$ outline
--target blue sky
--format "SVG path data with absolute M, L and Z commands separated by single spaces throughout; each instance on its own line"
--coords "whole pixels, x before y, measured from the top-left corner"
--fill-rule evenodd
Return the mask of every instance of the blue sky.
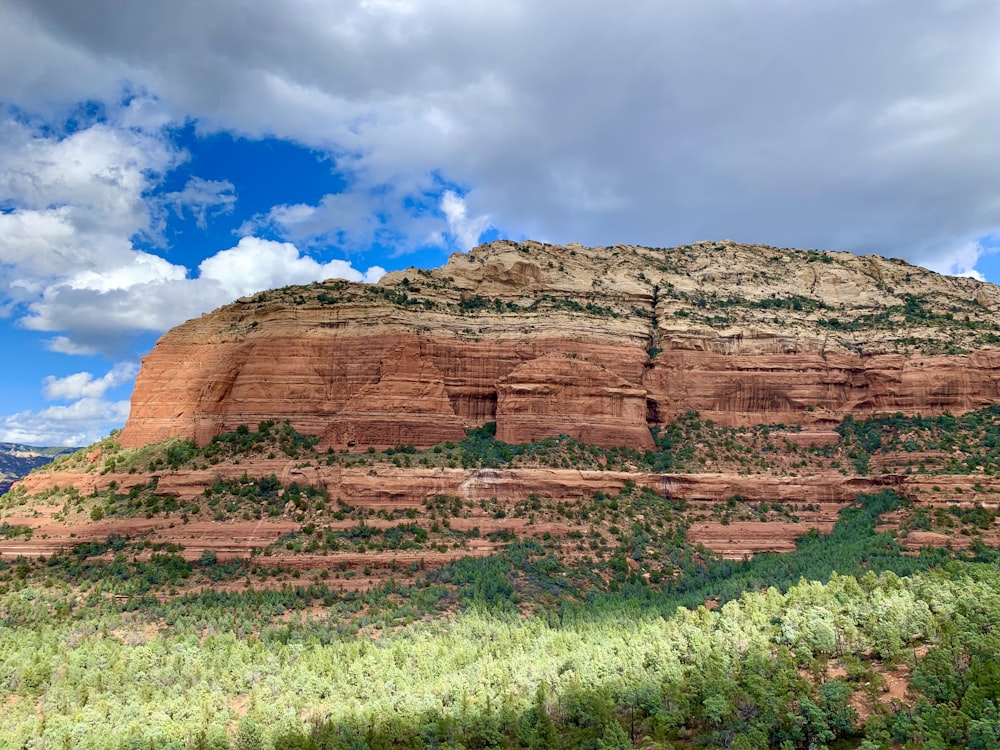
M 449 254 L 499 236 L 564 242 L 666 245 L 720 239 L 897 256 L 939 271 L 1000 281 L 1000 12 L 994 0 L 814 0 L 808 3 L 680 0 L 635 0 L 623 10 L 604 4 L 555 0 L 339 0 L 249 4 L 238 0 L 122 4 L 113 0 L 0 0 L 0 345 L 9 353 L 0 398 L 0 441 L 51 444 L 88 444 L 123 423 L 140 358 L 166 329 L 257 289 L 333 277 L 373 281 L 386 269 L 439 266 Z

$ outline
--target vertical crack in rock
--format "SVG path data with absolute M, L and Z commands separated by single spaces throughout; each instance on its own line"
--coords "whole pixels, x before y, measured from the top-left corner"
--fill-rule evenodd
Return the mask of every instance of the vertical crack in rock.
M 659 300 L 659 285 L 652 286 L 651 309 L 651 324 L 649 330 L 647 352 L 649 354 L 650 360 L 654 359 L 660 350 L 658 345 L 659 341 L 657 304 Z

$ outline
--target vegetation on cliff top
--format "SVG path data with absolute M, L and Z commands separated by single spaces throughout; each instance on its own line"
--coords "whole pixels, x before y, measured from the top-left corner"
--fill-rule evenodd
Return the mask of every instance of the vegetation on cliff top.
M 666 473 L 696 473 L 710 468 L 741 473 L 768 471 L 794 476 L 797 472 L 831 468 L 857 474 L 884 473 L 968 475 L 977 472 L 990 476 L 1000 473 L 1000 406 L 992 406 L 962 415 L 907 416 L 900 413 L 855 419 L 849 415 L 836 429 L 837 438 L 818 445 L 801 446 L 796 437 L 802 428 L 774 425 L 737 428 L 718 426 L 693 411 L 653 431 L 656 450 L 597 447 L 566 436 L 548 438 L 531 443 L 511 444 L 496 440 L 496 423 L 468 430 L 466 439 L 421 450 L 406 446 L 360 453 L 315 450 L 319 438 L 300 434 L 288 423 L 262 422 L 253 430 L 242 424 L 235 431 L 217 435 L 205 446 L 173 439 L 139 449 L 122 449 L 113 436 L 74 454 L 56 459 L 43 470 L 74 470 L 127 473 L 188 470 L 255 457 L 300 459 L 326 465 L 358 466 L 388 464 L 400 467 L 496 468 L 509 467 L 543 467 L 619 471 L 646 471 Z
M 723 242 L 709 242 L 670 248 L 618 246 L 589 248 L 563 247 L 541 243 L 500 241 L 479 247 L 436 270 L 411 269 L 391 274 L 376 286 L 335 281 L 275 290 L 241 302 L 241 321 L 248 305 L 269 311 L 274 304 L 328 308 L 339 305 L 388 305 L 415 315 L 432 314 L 438 328 L 443 317 L 453 316 L 460 329 L 468 317 L 534 315 L 645 320 L 655 329 L 699 326 L 717 335 L 728 335 L 735 329 L 772 330 L 823 342 L 823 348 L 856 353 L 859 331 L 873 334 L 862 346 L 865 352 L 920 352 L 926 354 L 959 354 L 997 343 L 996 297 L 989 287 L 970 280 L 941 276 L 898 260 Z

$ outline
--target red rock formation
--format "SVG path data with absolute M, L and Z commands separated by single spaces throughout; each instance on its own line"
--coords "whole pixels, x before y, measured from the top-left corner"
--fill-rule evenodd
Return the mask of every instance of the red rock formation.
M 497 439 L 511 443 L 532 442 L 552 435 L 554 425 L 561 425 L 563 433 L 589 444 L 609 447 L 621 445 L 642 448 L 652 448 L 653 444 L 646 418 L 646 390 L 630 383 L 610 370 L 577 358 L 563 355 L 550 355 L 531 360 L 518 367 L 498 382 Z
M 600 445 L 651 446 L 648 428 L 691 410 L 726 426 L 779 423 L 827 428 L 849 412 L 960 413 L 1000 399 L 1000 351 L 982 346 L 1000 325 L 1000 292 L 992 285 L 940 276 L 898 261 L 718 243 L 669 249 L 556 247 L 530 243 L 499 242 L 453 258 L 440 270 L 395 272 L 374 287 L 340 282 L 280 290 L 240 301 L 168 332 L 145 359 L 133 394 L 131 415 L 120 439 L 125 446 L 136 447 L 174 436 L 205 442 L 218 433 L 265 420 L 288 420 L 301 432 L 321 436 L 321 447 L 364 449 L 412 443 L 418 447 L 461 438 L 466 429 L 495 419 L 499 438 L 518 442 L 566 433 Z
M 132 399 L 132 413 L 121 438 L 125 446 L 139 446 L 176 435 L 202 444 L 218 433 L 269 419 L 289 420 L 300 432 L 323 436 L 321 445 L 342 448 L 387 447 L 412 443 L 420 447 L 464 438 L 464 429 L 498 419 L 498 384 L 519 366 L 547 354 L 584 356 L 607 368 L 607 377 L 627 391 L 631 410 L 641 408 L 630 424 L 622 423 L 618 437 L 613 412 L 593 423 L 604 422 L 602 444 L 629 445 L 640 431 L 649 440 L 645 420 L 645 392 L 612 373 L 624 371 L 639 382 L 646 353 L 634 347 L 593 346 L 570 340 L 543 340 L 510 347 L 485 342 L 435 341 L 404 335 L 370 339 L 333 335 L 329 339 L 277 338 L 254 342 L 209 344 L 198 347 L 173 341 L 169 333 L 145 360 Z M 553 412 L 548 418 L 559 423 L 539 435 L 577 434 L 575 416 L 565 420 Z M 572 398 L 588 398 L 583 382 L 572 389 Z M 607 390 L 607 383 L 595 381 L 594 387 Z M 617 398 L 594 393 L 593 399 Z
M 501 241 L 452 258 L 442 270 L 393 272 L 376 286 L 335 282 L 277 290 L 239 301 L 168 332 L 144 361 L 121 442 L 128 449 L 176 436 L 205 443 L 219 433 L 266 420 L 289 421 L 302 433 L 319 436 L 319 447 L 355 450 L 459 441 L 467 428 L 495 420 L 499 440 L 519 442 L 566 434 L 599 446 L 653 447 L 649 429 L 696 410 L 703 420 L 684 420 L 685 439 L 696 456 L 672 464 L 678 473 L 652 474 L 625 453 L 569 464 L 576 447 L 504 468 L 460 469 L 468 455 L 333 457 L 306 451 L 292 460 L 261 451 L 220 460 L 203 455 L 180 471 L 166 471 L 162 460 L 93 451 L 86 461 L 23 479 L 20 490 L 29 497 L 73 486 L 80 495 L 150 486 L 160 495 L 195 501 L 220 480 L 275 475 L 281 484 L 317 485 L 346 504 L 379 511 L 406 508 L 418 517 L 442 494 L 462 501 L 454 525 L 484 532 L 466 549 L 448 549 L 438 558 L 491 551 L 490 530 L 564 539 L 583 520 L 566 514 L 542 523 L 498 511 L 522 505 L 534 495 L 568 504 L 633 485 L 653 490 L 674 517 L 690 521 L 687 538 L 734 558 L 764 550 L 788 550 L 809 528 L 830 529 L 839 510 L 860 493 L 891 487 L 923 508 L 996 503 L 1000 480 L 984 472 L 949 477 L 910 471 L 932 454 L 872 455 L 867 476 L 851 475 L 857 468 L 833 431 L 846 414 L 966 412 L 1000 400 L 1000 350 L 990 347 L 1000 326 L 1000 291 L 990 284 L 939 276 L 898 261 L 717 243 L 667 249 L 558 247 Z M 175 521 L 166 515 L 152 519 L 112 519 L 92 527 L 92 539 L 112 532 L 155 531 L 157 540 L 230 554 L 275 540 L 290 521 L 277 521 L 260 539 L 245 540 L 242 521 L 227 530 Z M 6 540 L 2 554 L 48 554 L 87 536 L 75 525 L 41 525 L 37 513 L 53 515 L 63 506 L 36 504 L 22 521 L 40 532 L 31 540 Z M 391 552 L 391 561 L 353 553 L 323 558 L 321 564 L 374 567 L 416 562 L 417 554 Z M 739 431 L 715 444 L 707 420 L 734 427 L 781 423 L 802 428 Z M 935 541 L 927 534 L 913 537 L 914 546 Z M 290 558 L 302 566 L 319 564 L 312 558 Z
M 862 356 L 838 354 L 769 354 L 748 356 L 686 351 L 666 351 L 660 354 L 643 380 L 663 422 L 687 411 L 696 411 L 720 424 L 742 426 L 765 423 L 798 425 L 824 421 L 839 422 L 845 414 L 866 415 L 874 413 L 936 414 L 948 411 L 959 413 L 985 407 L 1000 400 L 1000 351 L 990 349 L 959 356 L 889 355 Z
M 386 352 L 387 358 L 379 362 L 378 381 L 360 386 L 333 418 L 323 434 L 323 443 L 339 448 L 348 448 L 372 446 L 383 448 L 414 443 L 423 445 L 463 439 L 465 425 L 452 406 L 444 381 L 444 375 L 430 356 L 425 356 L 414 341 L 397 350 Z
M 891 488 L 907 493 L 920 490 L 930 479 L 897 475 L 870 477 L 845 476 L 832 470 L 801 477 L 766 474 L 740 475 L 727 473 L 677 474 L 542 468 L 496 469 L 404 468 L 384 464 L 376 467 L 300 466 L 298 460 L 264 459 L 254 461 L 254 475 L 275 475 L 284 485 L 294 482 L 325 487 L 329 494 L 353 505 L 398 507 L 417 506 L 438 495 L 450 495 L 474 502 L 494 498 L 504 502 L 519 502 L 534 492 L 543 496 L 575 501 L 590 498 L 598 491 L 615 495 L 629 482 L 652 489 L 656 494 L 711 506 L 737 495 L 747 501 L 836 504 L 841 506 L 854 500 L 857 494 Z M 147 485 L 150 475 L 126 473 L 51 472 L 31 474 L 19 482 L 30 496 L 60 487 L 75 486 L 81 494 L 98 492 L 114 485 L 123 491 Z M 220 464 L 207 469 L 157 472 L 157 493 L 185 499 L 196 498 L 219 480 L 235 480 L 247 473 L 246 463 Z M 982 478 L 958 477 L 950 485 L 967 488 Z M 942 484 L 941 477 L 932 477 L 937 484 Z

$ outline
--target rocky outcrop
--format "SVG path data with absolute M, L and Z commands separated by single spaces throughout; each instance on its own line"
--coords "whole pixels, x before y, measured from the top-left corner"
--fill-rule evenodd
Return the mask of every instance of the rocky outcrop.
M 891 488 L 907 494 L 920 489 L 922 478 L 894 475 L 871 477 L 846 476 L 832 470 L 799 477 L 768 474 L 740 475 L 731 473 L 659 474 L 644 472 L 538 468 L 499 469 L 403 468 L 383 464 L 375 468 L 307 465 L 285 459 L 255 460 L 253 474 L 263 476 L 274 474 L 282 484 L 318 485 L 346 503 L 368 507 L 417 507 L 439 495 L 453 496 L 472 503 L 490 499 L 511 503 L 523 500 L 532 493 L 568 501 L 582 501 L 601 491 L 614 496 L 628 483 L 651 489 L 659 496 L 712 506 L 737 496 L 746 501 L 832 504 L 839 507 L 854 500 L 858 493 Z M 27 494 L 37 495 L 61 486 L 73 486 L 82 494 L 99 492 L 115 486 L 121 492 L 148 485 L 150 475 L 121 472 L 97 472 L 33 473 L 20 482 Z M 208 469 L 156 472 L 158 494 L 186 500 L 196 498 L 218 481 L 236 480 L 248 472 L 245 464 L 222 464 Z M 981 479 L 957 478 L 954 484 L 967 487 Z
M 646 390 L 627 381 L 610 370 L 572 356 L 548 355 L 531 360 L 516 368 L 497 383 L 498 404 L 496 414 L 498 439 L 511 443 L 531 442 L 551 436 L 558 424 L 563 433 L 592 445 L 626 445 L 642 448 L 652 448 L 653 444 L 646 418 Z
M 723 425 L 742 426 L 765 423 L 792 424 L 839 423 L 845 414 L 865 415 L 874 413 L 937 414 L 947 411 L 960 413 L 984 407 L 1000 400 L 1000 350 L 989 349 L 961 355 L 882 354 L 867 356 L 836 354 L 765 354 L 754 356 L 671 350 L 659 355 L 643 381 L 662 421 L 687 411 L 695 411 Z
M 374 286 L 333 281 L 306 287 L 291 287 L 246 298 L 168 332 L 144 360 L 120 442 L 132 448 L 175 436 L 203 443 L 218 433 L 265 420 L 289 420 L 298 431 L 321 437 L 321 446 L 359 450 L 409 444 L 419 447 L 462 438 L 466 429 L 496 420 L 498 437 L 512 443 L 565 434 L 602 446 L 651 447 L 649 429 L 692 410 L 733 427 L 767 422 L 822 427 L 839 422 L 844 414 L 964 412 L 1000 398 L 1000 351 L 992 347 L 1000 327 L 1000 290 L 986 283 L 940 276 L 897 260 L 710 242 L 670 249 L 624 247 L 588 248 L 502 241 L 454 256 L 439 270 L 394 272 Z

